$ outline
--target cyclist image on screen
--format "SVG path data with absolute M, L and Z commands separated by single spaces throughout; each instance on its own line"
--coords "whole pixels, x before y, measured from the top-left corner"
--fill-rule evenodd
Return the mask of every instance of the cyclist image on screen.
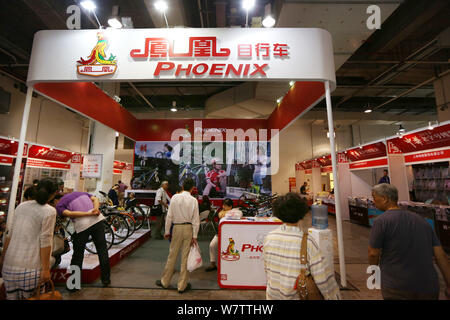
M 206 175 L 206 179 L 207 185 L 203 191 L 203 195 L 210 196 L 210 192 L 213 190 L 217 192 L 217 193 L 221 193 L 225 192 L 226 188 L 226 178 L 227 180 L 226 171 L 222 170 L 222 166 L 216 158 L 211 161 L 212 166 L 212 170 L 209 171 Z

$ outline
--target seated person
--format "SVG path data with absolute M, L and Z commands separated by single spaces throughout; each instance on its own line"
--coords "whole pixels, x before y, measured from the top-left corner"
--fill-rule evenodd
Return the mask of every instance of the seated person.
M 205 220 L 208 216 L 211 210 L 211 203 L 208 196 L 206 195 L 205 194 L 202 198 L 202 202 L 199 206 L 200 221 Z
M 232 217 L 235 219 L 239 218 L 240 219 L 243 215 L 241 211 L 237 208 L 233 209 L 233 202 L 230 198 L 226 198 L 223 202 L 222 209 L 218 215 L 219 219 L 226 217 Z M 217 269 L 216 262 L 216 256 L 218 253 L 218 237 L 217 232 L 216 234 L 210 243 L 210 262 L 211 262 L 210 266 L 205 269 L 206 272 L 212 271 Z
M 131 192 L 125 202 L 125 209 L 127 210 L 138 205 L 137 200 L 135 197 L 135 193 L 133 192 Z

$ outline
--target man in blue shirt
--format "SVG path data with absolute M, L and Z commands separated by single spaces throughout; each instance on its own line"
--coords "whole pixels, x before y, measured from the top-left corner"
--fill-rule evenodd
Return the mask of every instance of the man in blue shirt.
M 390 184 L 390 179 L 388 175 L 388 170 L 384 170 L 384 176 L 381 178 L 380 179 L 378 183 L 379 184 L 385 183 Z

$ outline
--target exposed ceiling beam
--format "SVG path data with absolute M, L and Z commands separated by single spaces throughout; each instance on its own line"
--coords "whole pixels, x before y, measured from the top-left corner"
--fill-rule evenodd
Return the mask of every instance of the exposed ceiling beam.
M 66 29 L 66 24 L 64 20 L 61 16 L 52 6 L 47 0 L 42 0 L 38 1 L 32 0 L 22 0 L 39 18 L 42 22 L 42 23 L 46 25 L 48 29 Z
M 136 92 L 147 104 L 148 105 L 153 109 L 156 110 L 156 109 L 151 103 L 131 82 L 128 82 L 128 83 Z

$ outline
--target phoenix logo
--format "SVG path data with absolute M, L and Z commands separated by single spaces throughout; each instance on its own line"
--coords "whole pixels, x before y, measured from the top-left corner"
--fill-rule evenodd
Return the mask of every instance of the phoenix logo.
M 117 66 L 117 61 L 115 56 L 111 53 L 109 58 L 106 57 L 105 51 L 108 46 L 108 42 L 103 33 L 99 32 L 97 34 L 98 39 L 97 43 L 86 60 L 80 57 L 80 60 L 77 61 L 78 64 L 77 69 L 78 73 L 80 74 L 92 76 L 101 76 L 115 73 Z

